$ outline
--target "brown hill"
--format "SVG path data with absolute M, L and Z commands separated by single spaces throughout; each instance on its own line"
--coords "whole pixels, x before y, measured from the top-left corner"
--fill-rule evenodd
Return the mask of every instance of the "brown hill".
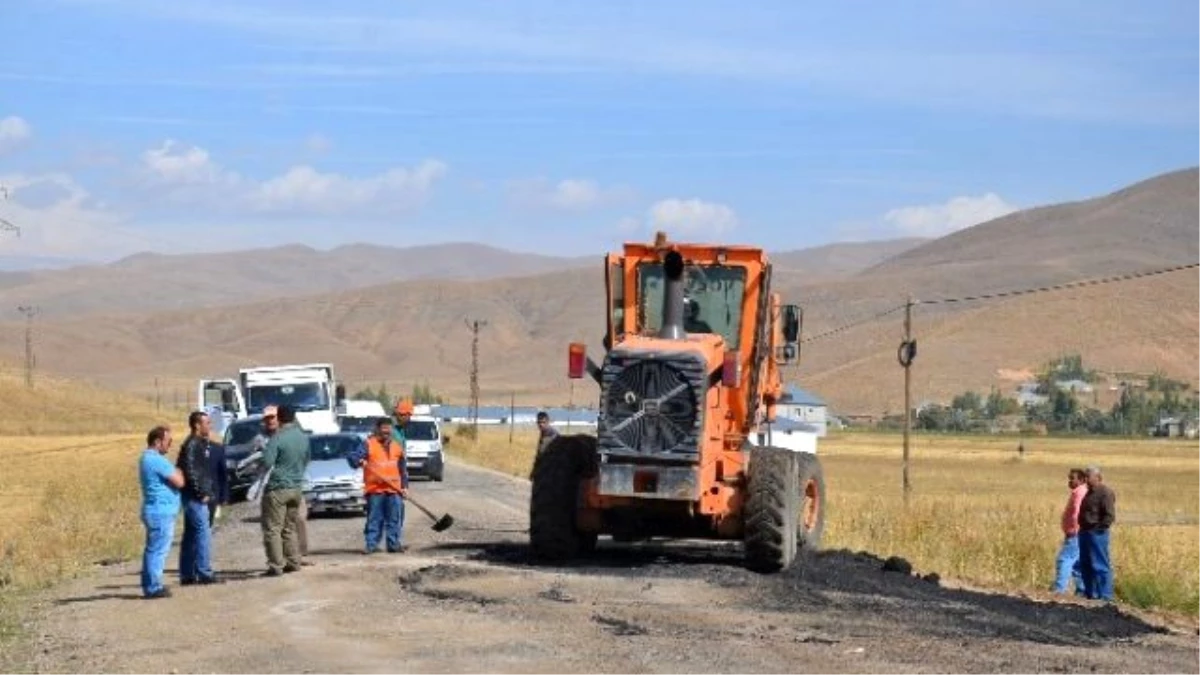
M 356 244 L 320 251 L 301 245 L 222 253 L 168 255 L 143 252 L 106 265 L 79 266 L 66 269 L 0 272 L 0 317 L 17 318 L 15 307 L 22 304 L 36 304 L 46 317 L 101 313 L 229 306 L 282 297 L 294 297 L 364 288 L 397 281 L 437 280 L 487 280 L 596 266 L 596 256 L 561 257 L 513 252 L 470 242 L 402 248 Z M 891 241 L 838 244 L 780 254 L 782 265 L 798 278 L 810 281 L 845 278 L 920 242 L 919 238 Z
M 518 253 L 474 243 L 450 243 L 402 248 L 357 244 L 321 251 L 300 245 L 222 253 L 175 255 L 140 253 L 106 265 L 83 266 L 66 269 L 6 273 L 0 277 L 0 305 L 37 304 L 46 317 L 129 310 L 176 309 L 241 304 L 276 297 L 293 297 L 372 286 L 390 282 L 433 278 L 481 280 L 575 268 L 585 263 L 581 259 Z
M 892 240 L 844 243 L 836 243 L 805 249 L 771 254 L 771 259 L 778 270 L 786 270 L 789 274 L 794 273 L 796 278 L 809 282 L 836 280 L 852 276 L 877 265 L 895 256 L 915 248 L 929 240 L 921 238 L 902 238 Z
M 230 374 L 248 364 L 331 360 L 352 388 L 386 382 L 394 393 L 423 380 L 460 402 L 465 399 L 470 358 L 467 318 L 487 319 L 481 342 L 481 380 L 485 398 L 500 403 L 516 392 L 519 402 L 560 403 L 572 395 L 564 375 L 566 342 L 584 338 L 596 351 L 603 324 L 602 271 L 597 267 L 486 281 L 421 281 L 391 284 L 298 299 L 201 310 L 49 319 L 38 324 L 38 360 L 48 368 L 146 392 L 158 376 L 163 387 L 191 394 L 196 376 Z M 847 280 L 806 283 L 801 273 L 782 274 L 778 291 L 806 306 L 805 334 L 811 336 L 899 305 L 909 293 L 928 299 L 1104 275 L 1139 267 L 1158 267 L 1196 261 L 1196 193 L 1177 189 L 1178 175 L 1168 175 L 1105 198 L 1058 209 L 1039 209 L 1039 227 L 1021 233 L 1017 245 L 1006 241 L 1017 234 L 989 235 L 993 226 L 1003 231 L 1030 220 L 1007 217 L 956 235 L 968 263 L 935 262 L 945 243 L 932 242 L 900 255 L 908 263 L 881 265 Z M 918 306 L 915 323 L 921 346 L 916 384 L 918 400 L 944 399 L 967 388 L 1012 387 L 999 373 L 1033 367 L 1066 351 L 1079 351 L 1090 366 L 1111 370 L 1150 372 L 1156 368 L 1195 384 L 1200 347 L 1197 329 L 1200 285 L 1193 271 L 1142 280 L 979 303 Z M 842 412 L 880 413 L 901 408 L 900 372 L 893 357 L 901 329 L 900 314 L 894 313 L 805 346 L 803 367 L 790 375 L 824 395 Z M 1143 227 L 1125 227 L 1150 209 L 1167 227 L 1148 237 Z M 21 345 L 21 323 L 0 324 L 0 341 Z M 1080 220 L 1096 229 L 1074 248 L 1064 249 L 1055 244 L 1080 235 Z M 595 401 L 595 386 L 576 383 L 574 401 Z M 988 258 L 970 252 L 990 247 Z

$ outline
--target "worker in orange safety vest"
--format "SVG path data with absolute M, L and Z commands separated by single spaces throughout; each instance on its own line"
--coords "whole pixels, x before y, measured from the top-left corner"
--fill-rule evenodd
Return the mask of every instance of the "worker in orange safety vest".
M 402 541 L 404 513 L 403 497 L 407 494 L 409 480 L 403 444 L 393 436 L 393 421 L 383 416 L 376 421 L 374 434 L 366 439 L 364 444 L 348 458 L 351 464 L 363 468 L 364 491 L 367 503 L 367 517 L 364 530 L 365 544 L 364 554 L 378 553 L 379 540 L 384 536 L 388 552 L 395 553 L 407 550 Z

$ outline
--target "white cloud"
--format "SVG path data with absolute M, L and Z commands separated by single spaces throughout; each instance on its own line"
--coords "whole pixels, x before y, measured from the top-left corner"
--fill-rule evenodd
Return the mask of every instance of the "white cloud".
M 942 204 L 903 207 L 890 210 L 883 217 L 884 221 L 901 233 L 906 235 L 923 237 L 936 237 L 944 235 L 1012 213 L 1019 209 L 994 193 L 990 192 L 978 197 L 962 196 L 955 197 Z
M 336 173 L 323 173 L 309 165 L 296 165 L 277 176 L 263 180 L 256 180 L 225 169 L 213 160 L 205 149 L 168 140 L 161 147 L 143 152 L 139 175 L 150 199 L 160 198 L 225 213 L 324 213 L 328 214 L 363 213 L 390 214 L 415 208 L 423 204 L 437 182 L 447 174 L 447 164 L 437 160 L 426 160 L 412 168 L 396 167 L 374 176 L 352 177 Z
M 621 203 L 634 195 L 633 190 L 623 186 L 604 188 L 595 181 L 588 179 L 564 179 L 554 183 L 544 178 L 525 179 L 509 183 L 507 190 L 510 202 L 519 206 L 538 209 L 570 211 L 582 211 Z
M 5 154 L 19 147 L 29 140 L 33 134 L 31 125 L 21 117 L 15 116 L 10 116 L 0 119 L 0 155 Z
M 738 227 L 738 219 L 735 212 L 729 207 L 722 204 L 702 201 L 698 199 L 686 199 L 671 198 L 659 201 L 649 208 L 647 225 L 651 229 L 667 231 L 668 235 L 678 234 L 689 235 L 719 235 Z
M 379 175 L 367 178 L 353 178 L 334 173 L 322 173 L 307 165 L 293 167 L 284 174 L 257 185 L 245 195 L 247 205 L 255 212 L 283 212 L 302 211 L 334 214 L 365 210 L 388 212 L 407 210 L 422 204 L 435 182 L 446 174 L 447 168 L 443 162 L 428 160 L 411 169 L 395 168 Z
M 15 174 L 0 176 L 0 182 L 10 190 L 10 199 L 0 202 L 0 215 L 20 228 L 19 236 L 13 232 L 0 232 L 0 250 L 6 255 L 31 256 L 64 256 L 94 258 L 124 253 L 133 248 L 145 248 L 157 239 L 125 227 L 126 217 L 97 200 L 70 176 L 62 173 L 37 175 Z
M 141 156 L 146 176 L 152 181 L 167 185 L 185 186 L 190 185 L 210 185 L 224 182 L 233 184 L 239 180 L 236 174 L 228 174 L 212 160 L 208 152 L 202 148 L 194 146 L 186 146 L 172 139 L 168 139 L 158 148 L 145 151 Z

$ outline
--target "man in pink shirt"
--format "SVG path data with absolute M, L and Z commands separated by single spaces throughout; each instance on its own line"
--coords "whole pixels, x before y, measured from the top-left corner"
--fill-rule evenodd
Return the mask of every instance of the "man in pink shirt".
M 1069 496 L 1063 512 L 1061 526 L 1064 537 L 1056 562 L 1056 577 L 1053 589 L 1055 593 L 1064 594 L 1068 592 L 1069 583 L 1074 579 L 1075 595 L 1083 596 L 1083 584 L 1080 565 L 1079 530 L 1078 517 L 1081 504 L 1088 490 L 1085 471 L 1081 469 L 1070 469 L 1067 484 L 1070 490 Z

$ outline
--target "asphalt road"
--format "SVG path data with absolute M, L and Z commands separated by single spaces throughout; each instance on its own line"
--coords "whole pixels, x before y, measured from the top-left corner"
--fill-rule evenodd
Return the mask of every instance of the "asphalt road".
M 431 521 L 410 505 L 405 521 L 406 554 L 362 555 L 362 517 L 316 517 L 308 522 L 313 567 L 278 578 L 266 578 L 256 504 L 235 505 L 215 535 L 215 568 L 230 580 L 219 586 L 175 588 L 171 600 L 139 600 L 138 561 L 109 566 L 46 594 L 30 659 L 38 671 L 81 672 L 945 672 L 1200 672 L 1195 632 L 1170 632 L 1107 606 L 1041 602 L 949 588 L 900 573 L 883 571 L 879 559 L 849 552 L 824 552 L 798 572 L 763 577 L 741 568 L 737 546 L 678 544 L 615 547 L 603 544 L 594 558 L 566 569 L 531 566 L 526 548 L 528 482 L 452 463 L 443 483 L 414 482 L 414 495 L 433 511 L 452 513 L 456 526 L 441 534 L 430 531 Z M 172 585 L 177 549 L 167 563 Z

